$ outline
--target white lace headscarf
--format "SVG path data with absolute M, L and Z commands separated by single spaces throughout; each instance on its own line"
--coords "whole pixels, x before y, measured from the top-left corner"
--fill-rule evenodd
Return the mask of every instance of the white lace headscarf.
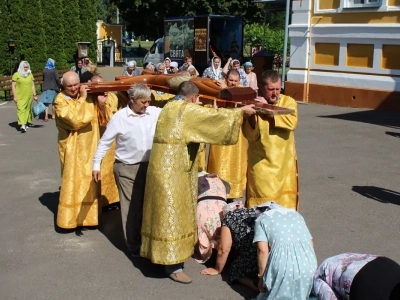
M 30 64 L 26 61 L 21 61 L 21 63 L 19 65 L 18 72 L 20 76 L 25 78 L 26 77 L 31 73 Z M 28 70 L 26 71 L 25 72 L 24 67 L 28 67 Z
M 218 80 L 220 78 L 221 70 L 222 72 L 221 65 L 221 58 L 220 58 L 216 56 L 212 58 L 211 62 L 211 66 L 213 71 L 214 76 L 215 77 L 213 78 Z M 217 57 L 220 61 L 217 69 L 215 69 L 214 64 L 214 59 L 216 59 Z
M 269 201 L 264 203 L 263 203 L 254 207 L 256 210 L 256 215 L 259 216 L 262 212 L 263 210 L 264 212 L 275 209 L 280 209 L 284 208 L 284 207 L 278 204 L 277 204 L 273 201 Z M 260 210 L 259 208 L 265 208 L 265 210 L 263 209 Z

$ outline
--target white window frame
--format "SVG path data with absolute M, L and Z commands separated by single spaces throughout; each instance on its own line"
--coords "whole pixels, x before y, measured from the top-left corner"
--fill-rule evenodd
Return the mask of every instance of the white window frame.
M 349 1 L 354 1 L 352 0 L 340 0 L 340 6 L 335 9 L 319 9 L 319 0 L 314 0 L 314 14 L 319 15 L 338 13 L 353 13 L 358 12 L 362 13 L 367 12 L 381 12 L 396 11 L 400 11 L 400 6 L 388 6 L 388 0 L 379 0 L 380 2 L 379 6 L 372 6 L 365 4 L 353 4 L 353 6 L 349 5 Z M 377 3 L 372 3 L 375 5 Z
M 364 3 L 354 3 L 354 0 L 344 0 L 343 3 L 344 4 L 343 8 L 364 8 L 377 7 L 381 7 L 382 5 L 382 0 L 361 0 L 362 1 L 366 2 Z

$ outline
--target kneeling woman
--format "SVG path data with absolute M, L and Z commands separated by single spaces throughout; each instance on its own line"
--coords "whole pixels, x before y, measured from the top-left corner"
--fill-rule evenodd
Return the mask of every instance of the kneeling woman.
M 257 245 L 259 288 L 261 292 L 257 299 L 261 300 L 272 299 L 282 299 L 303 300 L 308 299 L 311 291 L 313 280 L 313 275 L 317 265 L 316 257 L 313 248 L 311 235 L 302 216 L 294 210 L 285 208 L 272 202 L 267 202 L 255 208 L 262 212 L 255 222 L 255 234 L 254 241 Z
M 256 248 L 252 243 L 254 235 L 254 224 L 257 216 L 254 208 L 249 209 L 243 208 L 236 209 L 237 203 L 234 202 L 227 205 L 224 211 L 235 209 L 232 211 L 227 212 L 222 222 L 221 232 L 216 264 L 215 268 L 208 268 L 201 271 L 201 274 L 206 275 L 217 275 L 221 273 L 225 266 L 228 256 L 232 249 L 235 250 L 235 257 L 232 262 L 229 279 L 231 283 L 236 281 L 254 290 L 258 291 L 257 287 L 253 284 L 253 279 L 256 279 L 257 271 L 257 253 Z

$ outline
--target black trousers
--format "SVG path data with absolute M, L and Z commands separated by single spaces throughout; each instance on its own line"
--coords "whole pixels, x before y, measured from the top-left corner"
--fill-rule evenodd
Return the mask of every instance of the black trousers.
M 365 265 L 356 275 L 353 280 L 350 290 L 350 300 L 400 300 L 400 265 L 388 258 L 384 257 L 378 257 Z

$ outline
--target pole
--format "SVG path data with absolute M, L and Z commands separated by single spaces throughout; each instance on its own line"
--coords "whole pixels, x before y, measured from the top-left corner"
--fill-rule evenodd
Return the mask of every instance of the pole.
M 289 21 L 290 7 L 290 0 L 286 0 L 286 10 L 285 21 L 284 40 L 283 58 L 282 65 L 282 79 L 281 81 L 282 87 L 284 90 L 284 84 L 286 76 L 286 68 L 287 52 L 288 32 Z
M 264 21 L 263 28 L 263 48 L 266 49 L 266 27 L 267 11 L 267 3 L 265 3 Z
M 116 23 L 119 24 L 119 10 L 117 7 L 116 16 Z

